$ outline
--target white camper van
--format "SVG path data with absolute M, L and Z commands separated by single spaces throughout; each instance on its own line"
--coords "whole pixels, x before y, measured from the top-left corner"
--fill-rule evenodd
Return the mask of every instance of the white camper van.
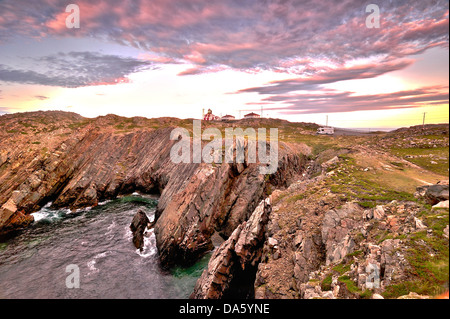
M 334 128 L 332 127 L 321 127 L 317 129 L 317 134 L 326 135 L 333 135 L 334 133 Z

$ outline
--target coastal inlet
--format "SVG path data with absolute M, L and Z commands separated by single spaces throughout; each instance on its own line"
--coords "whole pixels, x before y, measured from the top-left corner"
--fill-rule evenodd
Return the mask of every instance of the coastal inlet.
M 169 271 L 161 270 L 153 230 L 148 230 L 144 237 L 144 246 L 142 250 L 136 249 L 133 244 L 130 224 L 135 214 L 140 210 L 148 216 L 149 220 L 153 220 L 158 198 L 135 193 L 130 196 L 124 196 L 112 201 L 103 202 L 97 207 L 71 211 L 67 209 L 54 210 L 47 205 L 39 211 L 33 214 L 35 219 L 32 227 L 22 231 L 19 235 L 0 244 L 0 298 L 150 298 L 155 299 L 160 298 L 175 299 L 188 297 L 209 258 L 209 254 L 189 268 L 174 268 Z M 66 288 L 66 278 L 71 274 L 66 271 L 66 267 L 71 264 L 78 265 L 80 272 L 80 288 Z

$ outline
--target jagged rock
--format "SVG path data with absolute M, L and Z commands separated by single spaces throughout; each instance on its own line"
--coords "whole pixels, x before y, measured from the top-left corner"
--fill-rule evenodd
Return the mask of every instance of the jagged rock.
M 301 233 L 299 234 L 295 237 L 293 244 L 294 244 L 294 249 L 298 248 L 302 243 L 303 239 L 303 237 Z
M 380 274 L 381 264 L 381 258 L 382 250 L 380 246 L 368 242 L 367 249 L 367 253 L 365 257 L 364 262 L 357 265 L 356 277 L 358 286 L 363 290 L 368 289 L 373 289 L 380 288 L 381 282 Z
M 243 227 L 235 247 L 236 254 L 239 258 L 240 263 L 243 270 L 245 269 L 247 265 L 255 266 L 258 261 L 260 260 L 262 252 L 262 245 L 265 239 L 265 230 L 271 210 L 270 200 L 266 199 L 260 203 Z
M 312 236 L 307 236 L 309 237 L 304 237 L 300 246 L 293 256 L 294 268 L 294 277 L 297 284 L 296 290 L 297 289 L 302 292 L 301 284 L 309 280 L 309 274 L 313 271 L 317 270 L 324 258 L 324 249 L 322 241 L 317 242 L 317 240 L 313 240 Z
M 318 285 L 313 282 L 309 282 L 301 285 L 302 297 L 304 299 L 319 299 L 321 298 L 321 294 L 322 292 L 319 285 Z
M 261 201 L 248 220 L 237 227 L 228 239 L 224 242 L 216 249 L 211 257 L 207 267 L 203 272 L 197 282 L 191 297 L 197 299 L 214 299 L 221 298 L 225 295 L 236 289 L 241 279 L 247 276 L 246 271 L 250 269 L 255 269 L 261 257 L 263 244 L 265 239 L 265 229 L 271 209 L 270 204 L 266 201 Z
M 254 296 L 258 298 L 284 298 L 301 297 L 322 298 L 343 297 L 356 298 L 358 294 L 350 294 L 334 270 L 332 274 L 331 290 L 322 292 L 320 284 L 335 266 L 345 266 L 345 274 L 363 290 L 372 274 L 367 267 L 370 263 L 380 269 L 380 289 L 410 280 L 406 273 L 409 265 L 405 256 L 408 242 L 390 238 L 404 238 L 404 234 L 417 231 L 415 217 L 420 210 L 401 200 L 365 211 L 355 203 L 349 203 L 338 209 L 343 202 L 331 193 L 326 193 L 316 204 L 301 200 L 284 212 L 283 190 L 276 190 L 273 194 L 280 197 L 267 227 L 255 224 L 251 216 L 263 195 L 268 182 L 280 186 L 288 186 L 291 181 L 297 181 L 288 190 L 309 197 L 307 179 L 322 169 L 318 161 L 309 162 L 310 169 L 306 172 L 306 157 L 280 142 L 279 170 L 266 181 L 255 166 L 248 163 L 228 164 L 173 164 L 169 159 L 170 149 L 174 142 L 169 139 L 171 127 L 156 130 L 145 128 L 118 133 L 104 127 L 117 125 L 115 115 L 92 120 L 86 128 L 60 132 L 44 137 L 40 146 L 28 143 L 26 148 L 35 148 L 27 153 L 23 147 L 7 146 L 1 139 L 0 162 L 0 228 L 23 226 L 30 222 L 30 213 L 52 200 L 55 207 L 77 208 L 96 205 L 98 201 L 139 190 L 145 193 L 153 192 L 161 194 L 156 213 L 155 235 L 163 266 L 189 263 L 214 246 L 212 238 L 214 234 L 226 241 L 214 241 L 216 248 L 198 289 L 199 297 L 216 298 L 222 297 L 251 296 L 251 294 L 239 294 L 239 282 L 245 282 L 245 287 L 255 286 Z M 319 195 L 324 188 L 318 184 L 327 177 L 323 174 L 312 178 L 312 184 L 319 186 Z M 65 123 L 66 128 L 84 119 L 76 118 Z M 163 119 L 158 119 L 164 125 L 168 123 Z M 448 225 L 444 232 L 448 238 Z M 278 241 L 265 241 L 269 237 Z M 335 171 L 345 172 L 341 167 Z M 438 183 L 441 187 L 449 184 Z
M 133 243 L 137 249 L 143 250 L 144 246 L 144 234 L 145 230 L 150 223 L 150 221 L 145 213 L 141 210 L 139 210 L 135 215 L 130 225 L 130 228 L 133 234 Z
M 18 163 L 23 163 L 23 168 L 16 171 L 9 169 L 0 178 L 0 202 L 3 206 L 0 210 L 0 231 L 10 216 L 19 211 L 29 214 L 39 209 L 51 199 L 54 208 L 67 207 L 73 209 L 97 205 L 99 199 L 111 199 L 120 194 L 124 194 L 137 190 L 150 193 L 158 193 L 170 182 L 181 176 L 190 176 L 195 168 L 195 164 L 188 164 L 176 166 L 169 159 L 169 151 L 174 142 L 169 139 L 171 128 L 151 131 L 138 131 L 125 135 L 118 135 L 107 132 L 103 133 L 96 130 L 85 130 L 75 131 L 73 135 L 61 141 L 57 135 L 51 145 L 53 151 L 36 157 L 31 153 L 32 158 L 14 156 L 14 160 Z
M 319 283 L 320 282 L 310 281 L 309 282 L 301 284 L 302 298 L 305 299 L 336 299 L 336 296 L 333 291 L 330 290 L 326 291 L 322 291 L 321 287 Z
M 371 209 L 367 209 L 369 210 L 365 210 L 363 216 L 364 219 L 366 220 L 370 220 L 374 218 L 374 211 Z
M 252 164 L 236 176 L 237 172 L 233 170 L 233 165 L 225 163 L 219 167 L 213 168 L 205 165 L 201 165 L 183 189 L 174 195 L 155 224 L 155 234 L 162 264 L 168 267 L 175 264 L 188 264 L 194 261 L 205 251 L 212 249 L 211 235 L 217 230 L 221 230 L 226 238 L 237 226 L 248 218 L 248 212 L 254 209 L 263 192 L 264 179 L 259 173 L 258 165 Z
M 350 218 L 352 215 L 363 216 L 363 209 L 358 205 L 354 203 L 346 203 L 341 209 L 328 211 L 324 216 L 321 230 L 322 238 L 326 248 L 326 265 L 338 262 L 346 255 L 352 252 L 355 246 L 354 240 L 349 234 L 350 231 L 356 228 L 360 228 L 362 225 L 362 217 L 361 220 Z
M 170 203 L 161 206 L 165 209 L 155 224 L 155 235 L 162 265 L 166 267 L 170 267 L 175 264 L 189 264 L 196 260 L 205 252 L 213 248 L 211 237 L 215 231 L 219 231 L 224 238 L 229 237 L 239 224 L 248 219 L 250 215 L 262 197 L 265 185 L 264 176 L 259 173 L 259 165 L 250 163 L 242 170 L 237 169 L 234 164 L 223 163 L 219 166 L 213 167 L 201 164 L 191 178 L 183 184 L 183 188 L 171 198 Z M 271 178 L 271 182 L 285 184 L 287 176 L 293 176 L 294 172 L 302 172 L 302 161 L 292 156 L 284 150 L 279 153 L 280 160 L 278 170 Z
M 2 150 L 1 152 L 0 150 L 0 167 L 4 164 L 8 162 L 8 154 L 7 152 Z
M 405 280 L 407 276 L 406 270 L 409 265 L 404 255 L 400 252 L 399 248 L 402 247 L 402 242 L 398 239 L 388 239 L 384 241 L 380 244 L 381 249 L 380 270 L 384 268 L 383 277 L 381 283 L 381 288 L 389 286 L 393 282 L 400 282 Z
M 321 296 L 321 298 L 326 299 L 336 299 L 332 291 L 328 291 L 324 292 Z

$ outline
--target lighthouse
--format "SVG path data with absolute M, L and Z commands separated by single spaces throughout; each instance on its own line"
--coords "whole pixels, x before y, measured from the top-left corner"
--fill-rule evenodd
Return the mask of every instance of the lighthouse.
M 206 121 L 220 120 L 221 119 L 217 116 L 213 115 L 212 110 L 210 109 L 208 109 L 208 111 L 206 115 L 204 115 L 203 120 Z

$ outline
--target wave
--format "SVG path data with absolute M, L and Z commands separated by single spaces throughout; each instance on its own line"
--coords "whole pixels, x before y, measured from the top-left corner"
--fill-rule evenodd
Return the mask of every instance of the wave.
M 66 215 L 71 213 L 71 210 L 67 208 L 63 209 L 51 209 L 52 202 L 49 202 L 37 212 L 30 214 L 34 217 L 34 222 L 41 222 L 43 221 L 50 222 L 64 218 Z

